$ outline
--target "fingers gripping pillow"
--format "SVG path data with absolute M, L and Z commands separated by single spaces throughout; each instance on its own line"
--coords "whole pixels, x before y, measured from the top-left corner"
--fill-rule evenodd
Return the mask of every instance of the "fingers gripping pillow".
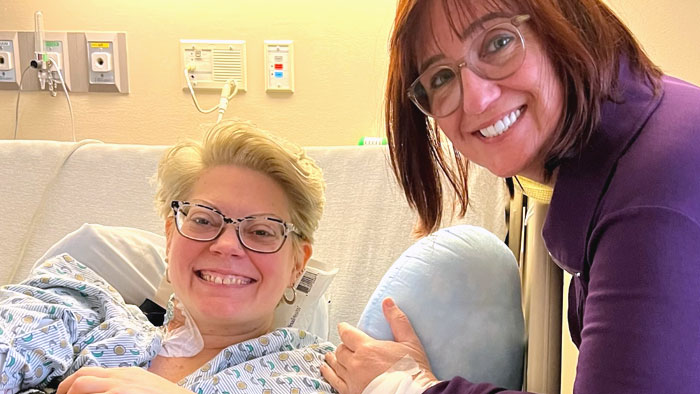
M 525 343 L 524 322 L 521 304 L 519 271 L 514 256 L 503 242 L 485 229 L 466 225 L 462 225 L 443 229 L 419 241 L 404 252 L 385 274 L 360 318 L 359 328 L 374 338 L 393 341 L 391 330 L 383 315 L 381 304 L 386 297 L 392 297 L 409 318 L 428 355 L 434 373 L 441 381 L 458 375 L 474 382 L 488 382 L 511 389 L 521 388 Z

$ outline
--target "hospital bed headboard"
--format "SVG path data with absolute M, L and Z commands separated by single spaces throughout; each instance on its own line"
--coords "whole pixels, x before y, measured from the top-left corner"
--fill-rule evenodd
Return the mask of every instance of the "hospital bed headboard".
M 4 205 L 3 219 L 0 223 L 0 254 L 5 259 L 0 268 L 0 285 L 24 277 L 35 261 L 54 243 L 84 223 L 132 227 L 163 234 L 163 224 L 156 213 L 153 202 L 154 188 L 150 182 L 165 146 L 125 145 L 109 144 L 92 141 L 77 144 L 51 141 L 0 141 L 0 200 Z M 366 303 L 381 277 L 391 264 L 415 240 L 411 237 L 415 218 L 395 182 L 388 163 L 386 146 L 349 147 L 310 147 L 306 149 L 322 168 L 327 185 L 326 209 L 316 236 L 313 257 L 340 269 L 328 292 L 331 301 L 330 312 L 331 340 L 338 342 L 334 327 L 341 321 L 356 323 Z M 504 240 L 506 233 L 505 212 L 508 196 L 503 180 L 475 166 L 470 172 L 471 200 L 466 218 L 460 222 L 483 226 Z

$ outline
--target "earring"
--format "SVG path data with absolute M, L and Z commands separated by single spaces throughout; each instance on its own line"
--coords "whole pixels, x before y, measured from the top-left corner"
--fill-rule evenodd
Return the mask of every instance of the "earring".
M 165 277 L 167 282 L 170 283 L 171 283 L 169 277 L 169 260 L 168 256 L 166 256 L 164 257 L 164 261 L 166 264 Z
M 291 305 L 293 305 L 296 299 L 296 292 L 293 286 L 284 290 L 286 291 L 283 294 L 283 300 L 286 304 Z M 291 299 L 288 299 L 286 295 L 287 293 L 287 289 L 291 289 L 292 293 L 292 295 Z

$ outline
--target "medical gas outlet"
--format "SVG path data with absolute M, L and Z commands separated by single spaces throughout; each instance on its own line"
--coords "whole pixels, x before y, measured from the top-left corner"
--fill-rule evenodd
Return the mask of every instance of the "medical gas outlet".
M 19 85 L 20 72 L 19 74 L 17 60 L 19 57 L 18 42 L 16 33 L 0 32 L 0 89 L 17 89 Z
M 0 71 L 7 71 L 12 70 L 14 69 L 13 62 L 13 57 L 10 51 L 2 51 L 0 50 Z M 4 49 L 3 48 L 3 44 L 6 42 L 0 42 L 0 49 Z
M 289 40 L 265 40 L 264 45 L 266 84 L 266 91 L 271 92 L 294 92 L 293 61 L 293 41 Z
M 43 53 L 54 65 L 46 68 L 45 72 L 51 74 L 46 82 L 48 82 L 54 85 L 61 83 L 61 76 L 68 90 L 72 90 L 69 52 L 67 48 L 68 38 L 67 33 L 51 32 L 45 32 L 42 48 Z M 54 86 L 48 89 L 54 91 L 61 88 Z M 41 90 L 47 88 L 42 85 Z M 62 75 L 59 76 L 59 69 Z
M 89 80 L 91 84 L 115 84 L 115 75 L 113 67 L 113 41 L 99 41 L 88 41 L 88 48 L 90 67 Z
M 86 59 L 88 63 L 88 91 L 112 92 L 129 93 L 128 74 L 126 56 L 126 38 L 125 33 L 115 32 L 86 32 L 85 37 Z
M 13 49 L 12 42 L 8 41 L 0 41 L 0 81 L 5 82 L 15 82 L 16 79 L 14 61 L 14 53 Z
M 91 53 L 91 68 L 94 73 L 101 73 L 99 74 L 109 73 L 113 70 L 112 57 L 111 53 L 107 52 L 97 51 Z M 98 43 L 105 45 L 109 45 L 109 43 Z M 110 77 L 113 79 L 113 76 Z

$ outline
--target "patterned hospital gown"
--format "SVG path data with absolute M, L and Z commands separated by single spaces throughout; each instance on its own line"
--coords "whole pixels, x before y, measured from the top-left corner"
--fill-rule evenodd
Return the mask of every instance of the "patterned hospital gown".
M 32 272 L 29 278 L 19 284 L 3 286 L 0 290 L 0 393 L 14 393 L 31 388 L 42 388 L 55 379 L 61 380 L 83 366 L 119 367 L 132 366 L 147 368 L 152 360 L 160 351 L 163 334 L 160 328 L 153 326 L 136 306 L 126 304 L 116 290 L 89 268 L 64 253 L 48 260 Z M 177 383 L 197 393 L 255 393 L 276 394 L 331 393 L 333 388 L 321 378 L 319 370 L 325 353 L 334 350 L 333 344 L 319 341 L 318 337 L 295 328 L 282 328 L 263 336 L 227 347 L 199 369 Z

